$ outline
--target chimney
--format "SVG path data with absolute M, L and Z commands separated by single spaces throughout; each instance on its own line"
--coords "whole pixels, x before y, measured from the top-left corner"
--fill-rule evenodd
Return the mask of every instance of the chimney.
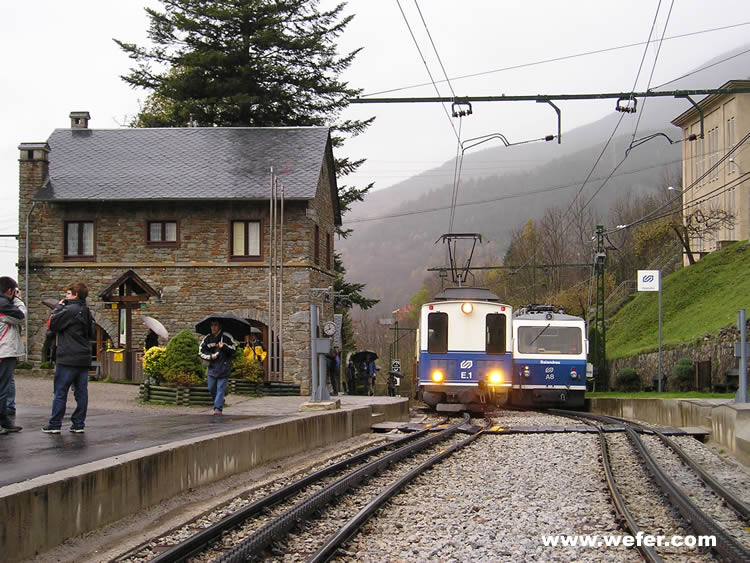
M 24 226 L 26 222 L 27 214 L 31 208 L 33 198 L 48 179 L 49 169 L 49 158 L 50 148 L 47 142 L 23 142 L 18 147 L 20 152 L 19 163 L 19 212 L 18 223 L 20 231 L 19 236 L 19 252 L 24 248 L 25 240 Z M 19 258 L 19 264 L 23 261 Z
M 48 162 L 48 154 L 50 150 L 48 143 L 44 142 L 33 143 L 25 142 L 27 143 L 22 143 L 17 147 L 20 151 L 20 156 L 19 160 L 23 162 L 26 161 L 31 161 Z
M 88 111 L 73 111 L 70 113 L 71 125 L 71 129 L 88 129 L 88 122 L 90 119 L 90 115 Z

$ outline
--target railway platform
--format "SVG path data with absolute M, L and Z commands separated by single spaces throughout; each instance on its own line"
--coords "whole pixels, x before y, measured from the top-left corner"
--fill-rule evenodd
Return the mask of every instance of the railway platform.
M 228 394 L 224 415 L 213 415 L 213 408 L 143 405 L 138 402 L 138 386 L 92 382 L 89 386 L 89 410 L 83 435 L 69 432 L 69 416 L 75 405 L 71 391 L 61 434 L 45 434 L 40 430 L 48 421 L 52 398 L 52 382 L 50 378 L 16 376 L 17 399 L 16 423 L 24 428 L 21 432 L 0 436 L 0 535 L 6 560 L 15 561 L 33 557 L 73 537 L 94 530 L 195 487 L 212 483 L 258 466 L 369 432 L 374 422 L 409 420 L 408 398 L 339 395 L 340 407 L 332 410 L 309 409 L 310 396 L 270 396 L 257 398 Z

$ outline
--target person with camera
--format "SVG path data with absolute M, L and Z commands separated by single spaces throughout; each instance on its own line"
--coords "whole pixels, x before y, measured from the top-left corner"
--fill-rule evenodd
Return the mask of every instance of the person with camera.
M 95 332 L 94 319 L 86 303 L 89 290 L 86 284 L 80 281 L 70 284 L 66 289 L 66 295 L 53 310 L 48 321 L 48 328 L 57 338 L 56 361 L 53 384 L 54 392 L 51 415 L 48 424 L 41 429 L 44 433 L 57 434 L 61 432 L 62 421 L 65 414 L 69 388 L 73 385 L 76 408 L 71 416 L 71 433 L 84 433 L 88 402 L 88 376 L 91 363 L 91 339 Z
M 12 278 L 3 275 L 0 279 L 0 435 L 20 431 L 22 427 L 15 425 L 10 419 L 8 413 L 8 396 L 18 358 L 24 355 L 25 351 L 21 335 L 21 327 L 26 315 L 26 308 L 21 298 L 21 293 L 16 281 Z

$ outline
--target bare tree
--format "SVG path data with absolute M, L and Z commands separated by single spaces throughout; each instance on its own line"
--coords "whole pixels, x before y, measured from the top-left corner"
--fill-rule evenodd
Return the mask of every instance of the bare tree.
M 680 220 L 679 214 L 674 214 L 670 225 L 679 238 L 691 265 L 696 263 L 690 241 L 711 239 L 723 228 L 732 228 L 736 222 L 734 214 L 722 208 L 715 206 L 710 206 L 706 208 L 699 207 L 684 216 L 684 220 Z

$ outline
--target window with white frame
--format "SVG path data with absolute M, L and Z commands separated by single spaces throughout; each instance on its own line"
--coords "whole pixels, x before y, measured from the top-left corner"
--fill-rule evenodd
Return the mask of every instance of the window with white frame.
M 726 146 L 727 152 L 733 148 L 735 144 L 735 120 L 733 116 L 727 120 L 726 129 Z M 737 172 L 737 166 L 732 162 L 728 163 L 727 172 L 728 174 L 732 174 Z
M 693 144 L 695 153 L 694 155 L 695 171 L 695 175 L 694 182 L 697 182 L 699 178 L 703 175 L 704 171 L 704 156 L 703 152 L 704 144 L 704 139 L 699 137 Z
M 715 165 L 718 161 L 719 145 L 719 131 L 717 126 L 708 131 L 708 167 L 709 169 Z M 719 172 L 718 167 L 712 169 L 708 177 L 709 181 L 718 180 L 719 176 Z

